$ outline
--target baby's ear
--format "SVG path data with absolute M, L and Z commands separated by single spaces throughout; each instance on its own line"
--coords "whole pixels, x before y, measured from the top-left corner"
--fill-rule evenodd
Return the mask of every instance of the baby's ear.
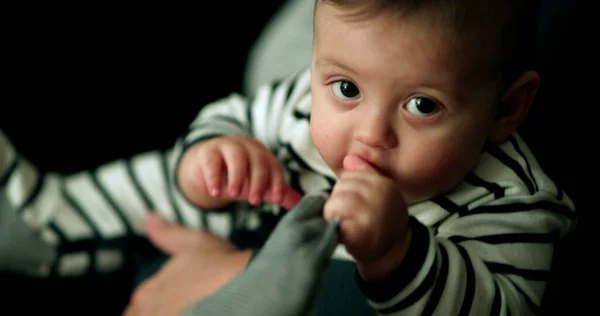
M 495 143 L 500 143 L 506 140 L 511 134 L 515 132 L 528 113 L 539 86 L 540 81 L 540 77 L 538 73 L 534 71 L 526 71 L 519 76 L 508 88 L 502 97 L 499 105 L 498 112 L 493 128 L 489 136 L 489 141 Z

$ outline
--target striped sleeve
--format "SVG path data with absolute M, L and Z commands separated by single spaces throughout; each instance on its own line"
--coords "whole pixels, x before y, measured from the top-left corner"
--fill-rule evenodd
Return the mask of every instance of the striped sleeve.
M 252 97 L 248 99 L 236 93 L 204 106 L 190 125 L 187 131 L 177 140 L 172 156 L 171 172 L 173 176 L 173 182 L 177 189 L 176 196 L 191 204 L 183 194 L 178 186 L 177 172 L 183 153 L 191 146 L 201 141 L 222 136 L 247 136 L 257 139 L 274 153 L 282 146 L 281 136 L 286 130 L 284 118 L 292 117 L 297 114 L 293 106 L 305 97 L 310 90 L 310 70 L 303 70 L 284 79 L 261 86 Z
M 413 239 L 409 250 L 400 267 L 385 279 L 377 282 L 365 283 L 357 273 L 357 282 L 373 308 L 381 315 L 533 315 L 539 313 L 542 297 L 550 277 L 550 271 L 556 244 L 575 228 L 576 220 L 575 207 L 566 195 L 558 193 L 555 185 L 544 174 L 519 138 L 511 138 L 510 142 L 484 155 L 485 163 L 467 178 L 471 190 L 462 195 L 449 195 L 437 200 L 449 213 L 439 224 L 427 226 L 411 216 Z M 464 196 L 485 190 L 477 198 L 464 200 Z M 502 174 L 494 174 L 494 170 L 505 170 Z
M 304 70 L 285 79 L 261 86 L 251 99 L 247 99 L 237 94 L 233 95 L 204 106 L 190 126 L 188 132 L 182 137 L 183 150 L 196 142 L 217 136 L 236 135 L 244 135 L 253 137 L 259 140 L 274 152 L 279 145 L 278 136 L 285 127 L 282 123 L 282 116 L 291 115 L 292 108 L 310 89 L 310 74 L 308 70 Z
M 213 228 L 223 235 L 228 231 L 228 221 L 219 214 L 209 217 L 199 211 L 175 194 L 175 188 L 169 172 L 173 151 L 162 151 L 148 152 L 126 159 L 117 160 L 90 171 L 84 171 L 69 175 L 42 172 L 16 151 L 5 134 L 0 129 L 0 241 L 0 269 L 40 276 L 55 275 L 59 277 L 80 276 L 93 271 L 98 272 L 113 271 L 122 267 L 130 241 L 143 236 L 143 221 L 148 212 L 159 212 L 165 218 L 192 228 L 213 224 Z

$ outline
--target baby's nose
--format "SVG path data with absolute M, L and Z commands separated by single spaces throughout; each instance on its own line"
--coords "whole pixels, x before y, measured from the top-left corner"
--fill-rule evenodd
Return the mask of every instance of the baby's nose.
M 391 148 L 397 146 L 398 140 L 393 126 L 385 119 L 380 116 L 372 115 L 374 116 L 366 117 L 360 121 L 356 129 L 354 135 L 357 141 L 367 146 L 377 148 Z

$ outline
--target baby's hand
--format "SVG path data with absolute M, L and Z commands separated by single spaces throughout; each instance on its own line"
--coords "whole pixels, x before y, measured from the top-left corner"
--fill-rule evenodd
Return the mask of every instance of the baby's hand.
M 211 198 L 226 202 L 234 200 L 247 201 L 255 206 L 264 200 L 290 208 L 298 202 L 301 195 L 286 184 L 281 164 L 268 148 L 258 141 L 252 138 L 244 136 L 224 136 L 197 143 L 189 148 L 184 155 L 178 171 L 180 185 L 187 198 L 201 206 L 214 205 L 215 203 L 206 202 Z
M 380 279 L 393 271 L 401 262 L 407 247 L 406 243 L 408 218 L 407 207 L 401 195 L 399 187 L 395 180 L 382 175 L 373 167 L 357 156 L 351 155 L 344 158 L 344 167 L 345 171 L 341 176 L 339 181 L 334 187 L 330 197 L 324 207 L 324 215 L 327 220 L 340 218 L 340 241 L 357 262 L 358 271 L 364 279 Z

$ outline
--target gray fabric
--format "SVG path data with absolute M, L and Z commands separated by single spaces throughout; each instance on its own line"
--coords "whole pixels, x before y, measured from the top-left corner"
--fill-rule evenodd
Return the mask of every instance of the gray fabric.
M 287 0 L 269 21 L 249 52 L 248 59 L 244 75 L 243 92 L 247 95 L 251 95 L 262 85 L 287 77 L 293 73 L 300 71 L 310 66 L 312 50 L 314 0 Z
M 307 195 L 291 210 L 284 216 L 269 238 L 260 252 L 251 262 L 245 271 L 220 291 L 186 310 L 184 316 L 208 315 L 247 316 L 258 315 L 262 316 L 311 315 L 315 314 L 325 271 L 337 243 L 337 231 L 338 223 L 326 223 L 322 215 L 322 208 L 326 200 L 326 195 Z
M 34 276 L 43 276 L 50 272 L 50 264 L 53 260 L 55 256 L 55 249 L 43 241 L 38 234 L 28 228 L 20 217 L 18 211 L 11 205 L 7 199 L 5 190 L 0 190 L 0 271 L 5 272 L 12 272 L 25 273 Z

